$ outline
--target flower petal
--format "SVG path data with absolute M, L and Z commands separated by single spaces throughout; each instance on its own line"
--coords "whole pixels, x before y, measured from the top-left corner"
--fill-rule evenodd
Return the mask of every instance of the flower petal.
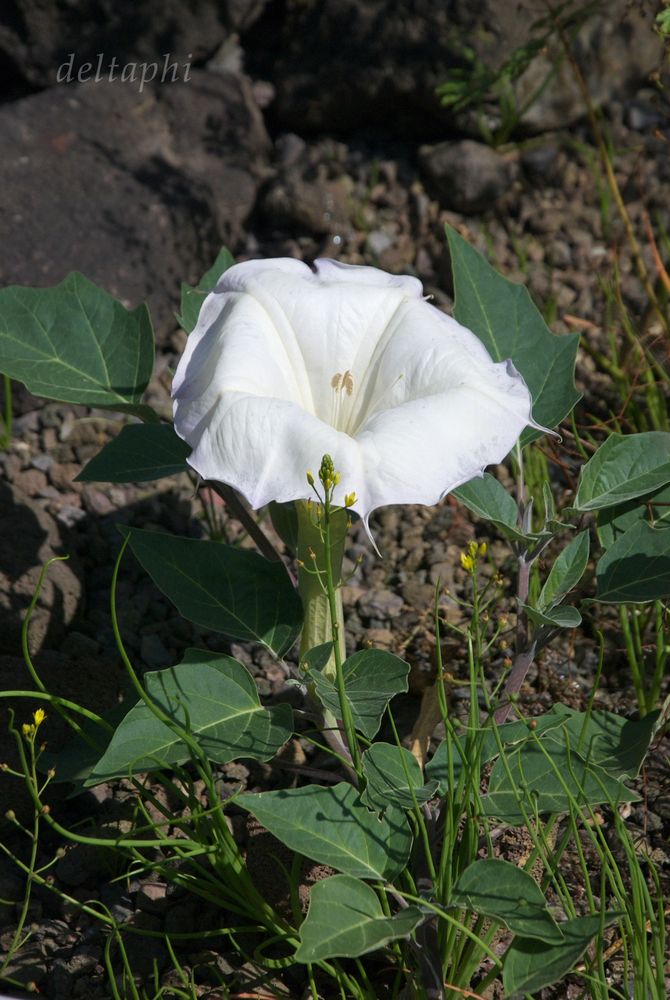
M 487 465 L 500 462 L 507 455 L 530 419 L 529 395 L 521 377 L 502 364 L 493 365 L 495 379 L 450 387 L 447 391 L 413 399 L 394 408 L 374 414 L 356 436 L 361 452 L 361 465 L 365 471 L 366 505 L 358 504 L 353 508 L 366 520 L 371 510 L 390 503 L 435 504 L 449 491 L 481 473 Z
M 324 454 L 330 454 L 344 482 L 359 482 L 361 498 L 365 503 L 365 478 L 361 463 L 361 453 L 355 441 L 321 421 L 293 402 L 236 393 L 226 393 L 208 419 L 204 419 L 187 439 L 194 449 L 187 462 L 204 478 L 223 482 L 237 488 L 255 510 L 273 500 L 283 502 L 315 496 L 305 477 L 308 470 L 317 471 Z M 344 490 L 339 486 L 335 502 L 344 504 Z

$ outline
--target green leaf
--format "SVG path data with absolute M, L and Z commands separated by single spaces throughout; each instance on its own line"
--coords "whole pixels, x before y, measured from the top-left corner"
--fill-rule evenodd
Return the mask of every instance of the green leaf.
M 596 566 L 597 589 L 595 600 L 610 603 L 643 603 L 655 600 L 662 600 L 670 596 L 670 531 L 662 528 L 653 528 L 644 521 L 638 521 L 613 543 L 605 552 Z
M 326 864 L 358 878 L 392 880 L 404 870 L 411 850 L 412 836 L 403 811 L 390 807 L 381 818 L 363 805 L 357 791 L 346 781 L 330 787 L 310 786 L 259 793 L 244 793 L 237 797 L 236 804 L 250 812 L 268 830 L 289 848 L 321 864 Z
M 290 552 L 296 554 L 298 545 L 298 517 L 295 502 L 281 503 L 273 501 L 267 506 L 273 527 Z
M 447 736 L 437 747 L 430 761 L 426 764 L 425 775 L 428 780 L 438 782 L 438 794 L 446 795 L 457 786 L 465 761 L 465 752 L 460 738 L 454 738 Z M 451 745 L 453 787 L 450 780 L 449 759 L 449 749 Z
M 322 671 L 329 661 L 333 651 L 333 642 L 327 642 L 314 647 L 304 654 L 301 661 L 301 666 L 311 671 Z
M 279 656 L 284 655 L 293 644 L 302 626 L 302 604 L 281 562 L 271 562 L 254 552 L 214 542 L 197 540 L 139 529 L 122 528 L 136 557 L 161 591 L 173 602 L 184 617 L 198 625 L 237 639 L 258 641 Z
M 454 490 L 452 494 L 471 511 L 478 516 L 490 521 L 503 531 L 506 536 L 513 540 L 523 540 L 526 536 L 518 529 L 518 508 L 513 498 L 496 479 L 487 472 L 481 477 L 477 477 Z
M 449 907 L 461 907 L 499 920 L 517 934 L 547 942 L 560 942 L 562 938 L 561 930 L 549 913 L 546 900 L 539 886 L 529 874 L 507 861 L 496 859 L 477 860 L 469 865 L 458 878 L 449 900 Z
M 152 374 L 154 357 L 154 338 L 148 310 L 144 305 L 133 311 L 126 310 L 119 302 L 75 271 L 56 287 L 42 289 L 11 286 L 0 291 L 0 371 L 24 384 L 35 395 L 93 407 L 105 407 L 136 414 L 147 420 L 157 420 L 154 410 L 139 403 Z
M 253 679 L 244 666 L 232 658 L 213 652 L 188 649 L 181 665 L 145 674 L 144 681 L 148 697 L 176 724 L 193 736 L 208 759 L 221 764 L 240 758 L 271 759 L 293 733 L 292 709 L 286 703 L 266 708 L 261 705 Z M 140 701 L 128 712 L 120 723 L 105 752 L 88 777 L 85 785 L 91 785 L 140 771 L 148 771 L 189 760 L 191 755 L 185 743 L 169 726 L 158 719 L 144 701 Z
M 223 273 L 234 264 L 234 257 L 225 247 L 220 250 L 214 263 L 203 276 L 198 283 L 197 287 L 193 288 L 185 283 L 181 285 L 181 314 L 179 318 L 180 325 L 189 334 L 195 327 L 202 304 L 208 293 L 212 290 Z
M 552 628 L 575 628 L 581 623 L 582 619 L 581 615 L 578 609 L 571 606 L 561 606 L 542 611 L 525 604 L 519 601 L 518 607 L 525 612 L 529 620 L 534 624 L 538 626 L 544 626 Z
M 386 743 L 375 743 L 363 754 L 362 761 L 363 772 L 367 784 L 361 800 L 372 808 L 382 811 L 391 804 L 406 810 L 412 809 L 414 801 L 421 804 L 427 801 L 435 795 L 439 781 L 433 779 L 425 785 L 421 768 L 413 754 L 403 747 Z
M 356 957 L 380 948 L 392 940 L 409 935 L 424 918 L 420 909 L 411 905 L 390 918 L 384 914 L 378 895 L 370 886 L 356 878 L 346 875 L 335 875 L 316 883 L 311 889 L 308 913 L 300 929 L 300 944 L 295 954 L 296 962 L 313 963 L 333 957 Z
M 506 996 L 535 992 L 556 982 L 572 970 L 584 953 L 593 937 L 600 931 L 601 918 L 597 915 L 575 918 L 559 924 L 563 937 L 561 941 L 553 943 L 544 942 L 527 937 L 515 937 L 504 956 L 503 975 L 503 985 Z M 608 917 L 605 922 L 609 923 L 614 918 Z
M 600 542 L 604 548 L 608 548 L 630 528 L 639 522 L 646 522 L 659 529 L 670 528 L 670 484 L 651 493 L 619 505 L 602 509 L 597 512 L 597 529 Z
M 574 503 L 577 510 L 588 511 L 616 505 L 649 493 L 670 482 L 670 432 L 647 432 L 628 435 L 612 434 L 598 449 L 582 469 Z
M 578 712 L 561 704 L 560 709 L 562 732 L 555 730 L 551 732 L 552 739 L 564 742 L 582 757 L 606 771 L 611 777 L 633 779 L 638 775 L 654 734 L 658 712 L 649 713 L 642 720 L 636 721 L 606 711 Z
M 491 773 L 488 793 L 482 799 L 485 814 L 515 825 L 521 824 L 524 820 L 518 799 L 530 813 L 567 813 L 571 800 L 582 806 L 633 801 L 638 797 L 596 764 L 586 762 L 577 752 L 565 746 L 557 728 L 557 738 L 553 739 L 553 731 L 547 734 L 540 745 L 536 740 L 530 740 L 506 755 L 506 762 L 499 758 Z
M 454 317 L 479 337 L 495 361 L 511 360 L 526 382 L 533 399 L 533 418 L 541 425 L 552 429 L 570 412 L 580 397 L 574 385 L 574 370 L 580 335 L 553 336 L 530 297 L 526 288 L 509 281 L 496 272 L 479 253 L 452 228 L 447 226 L 446 231 L 451 257 L 455 294 Z M 520 439 L 524 445 L 542 433 L 528 427 Z
M 397 656 L 383 650 L 370 649 L 356 652 L 343 663 L 343 673 L 346 693 L 350 705 L 355 728 L 368 739 L 373 739 L 380 727 L 383 714 L 391 698 L 397 694 L 408 690 L 409 665 Z M 338 718 L 340 714 L 340 704 L 336 685 L 322 674 L 319 668 L 313 667 L 307 676 L 314 682 L 317 695 L 324 706 Z
M 540 611 L 549 611 L 559 605 L 580 580 L 587 566 L 589 554 L 589 531 L 582 531 L 573 538 L 570 542 L 561 552 L 553 565 L 537 601 L 537 606 Z
M 85 788 L 85 781 L 106 750 L 118 726 L 129 711 L 129 704 L 125 702 L 113 706 L 111 709 L 101 714 L 102 724 L 86 718 L 80 720 L 81 731 L 57 751 L 47 749 L 41 753 L 39 760 L 39 769 L 44 772 L 53 769 L 55 773 L 50 783 L 73 783 L 76 787 L 72 795 L 76 795 Z
M 82 470 L 75 481 L 120 483 L 144 482 L 174 475 L 188 469 L 186 459 L 191 451 L 190 446 L 177 436 L 172 426 L 167 424 L 134 424 L 123 427 L 120 433 L 105 446 Z
M 539 717 L 507 723 L 500 726 L 487 725 L 483 730 L 476 731 L 468 730 L 452 741 L 452 761 L 454 785 L 450 784 L 448 752 L 450 737 L 445 738 L 439 745 L 425 769 L 426 778 L 439 781 L 438 793 L 444 796 L 455 789 L 466 761 L 477 760 L 479 764 L 484 764 L 498 756 L 499 748 L 496 732 L 503 746 L 517 745 L 542 734 L 547 730 L 556 728 L 561 725 L 562 718 L 557 712 L 565 706 L 557 705 L 551 712 Z

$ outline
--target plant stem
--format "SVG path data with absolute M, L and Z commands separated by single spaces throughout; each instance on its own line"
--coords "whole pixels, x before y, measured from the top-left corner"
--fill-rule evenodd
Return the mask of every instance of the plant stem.
M 235 490 L 226 484 L 208 480 L 206 485 L 220 496 L 232 513 L 241 523 L 263 556 L 271 561 L 282 561 L 279 553 L 248 510 Z
M 303 604 L 304 622 L 300 647 L 300 657 L 301 663 L 305 654 L 315 647 L 331 641 L 336 631 L 338 652 L 342 662 L 346 657 L 341 590 L 338 585 L 340 578 L 346 532 L 346 512 L 342 511 L 335 515 L 337 521 L 335 531 L 330 523 L 331 549 L 328 555 L 331 575 L 335 586 L 334 600 L 330 599 L 326 589 L 326 550 L 322 529 L 314 520 L 314 508 L 303 501 L 296 501 L 298 523 L 298 556 L 299 560 L 298 587 Z M 332 681 L 336 682 L 336 658 L 334 650 L 322 672 Z M 337 628 L 332 627 L 335 621 Z

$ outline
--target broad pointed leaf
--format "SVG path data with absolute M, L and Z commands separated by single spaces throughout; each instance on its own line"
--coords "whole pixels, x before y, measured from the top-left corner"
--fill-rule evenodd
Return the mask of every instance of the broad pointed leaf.
M 516 936 L 505 954 L 503 969 L 503 983 L 506 996 L 533 993 L 560 980 L 565 975 L 571 971 L 582 956 L 591 940 L 600 930 L 601 918 L 597 915 L 575 918 L 559 924 L 563 936 L 561 941 L 550 943 L 527 937 Z M 608 915 L 604 924 L 610 923 L 616 917 Z
M 670 482 L 670 432 L 647 432 L 629 435 L 611 434 L 582 469 L 574 503 L 577 509 L 583 511 L 594 510 L 619 504 L 654 491 Z
M 558 813 L 567 812 L 571 801 L 580 806 L 585 804 L 620 803 L 636 800 L 637 796 L 601 768 L 592 763 L 588 763 L 576 752 L 566 747 L 558 734 L 555 741 L 549 732 L 540 746 L 534 739 L 506 755 L 506 762 L 499 758 L 491 774 L 488 793 L 481 798 L 485 813 L 514 825 L 525 822 L 521 805 L 531 814 Z
M 531 622 L 538 626 L 545 626 L 551 628 L 575 628 L 582 622 L 581 614 L 577 608 L 566 605 L 551 608 L 543 611 L 520 602 L 519 607 L 524 611 Z
M 642 720 L 636 721 L 605 711 L 578 712 L 564 705 L 556 706 L 543 719 L 555 714 L 560 720 L 560 729 L 551 729 L 551 740 L 563 742 L 587 761 L 599 766 L 611 776 L 618 779 L 635 778 L 638 774 L 654 735 L 658 712 L 648 713 Z
M 374 744 L 363 754 L 362 761 L 363 773 L 367 783 L 361 799 L 372 808 L 383 812 L 390 804 L 408 810 L 412 808 L 415 801 L 419 804 L 426 802 L 435 795 L 439 781 L 432 779 L 425 785 L 421 767 L 413 754 L 402 746 L 380 742 Z
M 380 727 L 383 714 L 391 698 L 397 694 L 408 690 L 409 663 L 384 650 L 369 649 L 354 653 L 342 664 L 346 692 L 356 729 L 369 739 L 373 739 Z M 341 713 L 337 686 L 316 668 L 310 671 L 309 676 L 314 682 L 317 695 L 324 706 L 338 718 Z
M 129 312 L 116 300 L 79 273 L 74 272 L 53 288 L 30 288 L 11 286 L 0 291 L 0 371 L 21 382 L 36 395 L 71 403 L 135 413 L 148 420 L 157 420 L 154 411 L 140 402 L 152 374 L 154 355 L 154 340 L 150 318 L 146 305 Z
M 645 521 L 637 521 L 606 550 L 596 567 L 597 587 L 595 600 L 603 602 L 616 603 L 642 603 L 670 598 L 670 531 L 663 528 L 653 528 Z
M 254 552 L 214 542 L 196 540 L 145 530 L 124 528 L 123 533 L 127 535 L 134 554 L 162 592 L 173 602 L 184 617 L 199 625 L 238 639 L 258 641 L 281 657 L 292 646 L 302 626 L 302 606 L 283 565 L 278 562 L 271 562 Z
M 135 424 L 126 426 L 88 463 L 77 477 L 75 481 L 120 483 L 144 482 L 174 475 L 188 469 L 186 459 L 190 453 L 190 447 L 176 435 L 172 426 L 168 424 Z
M 520 541 L 524 540 L 525 536 L 518 526 L 519 512 L 514 499 L 494 477 L 487 472 L 481 477 L 475 478 L 454 490 L 452 494 L 471 511 L 476 515 L 492 522 L 511 540 Z
M 289 848 L 319 863 L 329 865 L 357 878 L 393 880 L 404 868 L 408 860 L 412 842 L 412 836 L 403 811 L 390 807 L 381 818 L 362 804 L 358 793 L 350 784 L 344 782 L 330 787 L 312 786 L 261 793 L 245 793 L 237 797 L 236 804 L 249 811 L 264 826 Z
M 188 333 L 192 331 L 196 324 L 200 309 L 207 295 L 214 287 L 219 278 L 234 262 L 232 254 L 225 247 L 220 250 L 214 263 L 202 277 L 195 289 L 184 283 L 181 288 L 181 313 L 179 321 L 184 330 Z
M 207 758 L 217 763 L 225 763 L 239 758 L 270 759 L 293 734 L 292 712 L 288 704 L 263 708 L 253 679 L 244 666 L 232 658 L 211 652 L 192 649 L 187 651 L 181 665 L 144 675 L 147 695 L 173 722 L 193 736 Z M 155 715 L 144 701 L 139 701 L 127 714 L 120 723 L 105 752 L 87 779 L 86 784 L 93 785 L 134 772 L 154 770 L 169 764 L 182 763 L 190 758 L 189 749 L 177 733 Z
M 510 930 L 528 937 L 550 942 L 561 942 L 562 932 L 547 909 L 547 902 L 539 886 L 529 874 L 509 862 L 498 859 L 484 859 L 473 862 L 465 869 L 456 882 L 449 900 L 450 907 L 461 907 L 502 921 Z
M 599 541 L 606 550 L 629 529 L 639 522 L 646 522 L 656 528 L 665 529 L 670 528 L 670 485 L 666 485 L 658 490 L 622 504 L 597 510 L 597 528 Z
M 446 230 L 451 257 L 455 294 L 454 317 L 476 334 L 496 361 L 511 360 L 524 378 L 533 398 L 533 417 L 541 425 L 552 429 L 570 412 L 579 398 L 574 382 L 574 371 L 579 335 L 553 336 L 531 299 L 526 288 L 511 282 L 497 273 L 477 251 L 452 228 L 447 225 Z M 522 445 L 539 436 L 539 432 L 528 428 L 521 437 Z
M 409 935 L 424 918 L 419 907 L 409 906 L 391 917 L 385 915 L 377 893 L 365 883 L 348 875 L 336 875 L 316 883 L 311 890 L 308 913 L 300 929 L 301 942 L 295 954 L 295 960 L 305 963 L 312 963 L 334 957 L 356 957 L 383 947 L 389 941 Z
M 582 531 L 576 535 L 562 551 L 554 562 L 537 601 L 538 610 L 549 611 L 559 605 L 580 580 L 587 566 L 589 554 L 589 531 Z

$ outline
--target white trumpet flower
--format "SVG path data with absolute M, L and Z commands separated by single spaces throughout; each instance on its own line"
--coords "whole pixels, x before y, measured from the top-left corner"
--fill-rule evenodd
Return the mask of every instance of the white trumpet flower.
M 388 504 L 435 504 L 443 495 L 504 458 L 527 425 L 532 425 L 530 392 L 510 361 L 494 363 L 478 337 L 425 300 L 421 283 L 414 277 L 390 275 L 372 267 L 348 265 L 325 259 L 315 261 L 314 270 L 296 259 L 279 259 L 246 261 L 227 270 L 206 299 L 175 374 L 173 389 L 175 430 L 193 449 L 188 463 L 205 479 L 220 481 L 238 489 L 252 507 L 310 497 L 305 471 L 318 467 L 324 454 L 330 455 L 341 476 L 334 500 L 342 504 L 355 491 L 354 509 L 366 522 L 372 510 Z

